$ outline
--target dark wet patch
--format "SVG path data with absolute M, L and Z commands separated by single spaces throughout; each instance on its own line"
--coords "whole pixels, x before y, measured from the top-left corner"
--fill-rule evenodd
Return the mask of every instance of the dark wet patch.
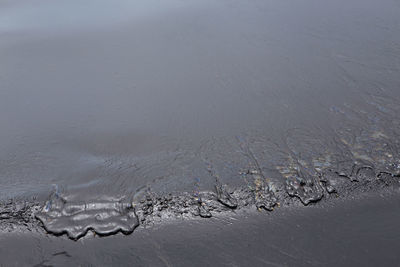
M 400 178 L 391 174 L 381 172 L 375 177 L 369 177 L 373 172 L 368 168 L 360 167 L 358 174 L 360 180 L 345 179 L 332 172 L 326 172 L 318 179 L 309 175 L 305 176 L 303 172 L 296 176 L 288 177 L 286 184 L 286 190 L 276 189 L 275 185 L 264 182 L 260 180 L 256 180 L 252 188 L 240 188 L 228 191 L 228 185 L 216 185 L 216 192 L 203 191 L 195 194 L 183 193 L 160 195 L 149 191 L 146 196 L 136 204 L 120 201 L 108 201 L 79 204 L 75 203 L 69 203 L 65 198 L 53 194 L 52 198 L 47 203 L 41 212 L 37 213 L 36 217 L 41 220 L 47 232 L 58 235 L 66 233 L 68 237 L 75 240 L 83 236 L 90 230 L 100 235 L 107 235 L 114 234 L 120 231 L 126 234 L 131 232 L 140 224 L 144 226 L 156 224 L 178 219 L 189 219 L 197 217 L 210 218 L 218 214 L 223 214 L 239 209 L 254 208 L 260 211 L 262 210 L 273 211 L 276 206 L 285 206 L 294 205 L 294 201 L 287 201 L 287 197 L 297 199 L 304 205 L 320 201 L 325 195 L 324 190 L 328 193 L 336 196 L 353 194 L 373 190 L 377 190 L 381 187 L 395 186 L 399 187 Z M 362 174 L 369 178 L 361 180 Z M 235 200 L 235 205 L 230 201 Z
M 198 214 L 200 217 L 205 218 L 211 218 L 212 216 L 211 211 L 210 213 L 210 209 L 207 205 L 207 204 L 201 201 L 199 201 Z
M 216 188 L 217 197 L 218 201 L 229 208 L 233 209 L 237 208 L 238 204 L 237 201 L 233 195 L 232 197 L 232 193 L 234 192 L 229 192 L 227 187 L 226 185 L 218 184 L 214 187 Z
M 53 234 L 58 235 L 67 234 L 70 239 L 77 239 L 86 235 L 89 229 L 99 235 L 108 235 L 120 232 L 127 234 L 131 233 L 139 224 L 138 218 L 132 203 L 110 199 L 106 199 L 90 202 L 71 202 L 58 195 L 53 195 L 40 212 L 36 213 L 35 217 L 42 222 L 46 231 Z
M 292 176 L 287 179 L 286 184 L 286 189 L 288 194 L 293 197 L 298 197 L 305 206 L 313 202 L 317 202 L 323 198 L 324 194 L 322 186 L 313 178 L 304 178 L 300 176 Z
M 258 210 L 259 210 L 263 209 L 271 212 L 278 203 L 278 200 L 274 192 L 270 186 L 269 184 L 263 182 L 258 180 L 255 185 L 254 195 L 255 205 Z
M 375 171 L 373 167 L 362 165 L 364 166 L 355 166 L 354 171 L 352 176 L 354 181 L 371 181 L 374 179 L 376 179 L 376 175 Z
M 321 184 L 329 194 L 336 193 L 336 188 L 338 181 L 338 175 L 334 172 L 328 169 L 322 173 L 318 173 L 319 179 L 321 183 Z
M 303 205 L 318 202 L 325 196 L 324 191 L 337 197 L 341 195 L 346 196 L 360 192 L 375 191 L 383 187 L 400 188 L 400 177 L 386 172 L 379 172 L 375 177 L 370 176 L 375 172 L 369 168 L 362 167 L 357 170 L 359 181 L 341 177 L 332 171 L 326 171 L 317 178 L 309 175 L 305 177 L 304 172 L 288 178 L 284 190 L 279 186 L 256 179 L 253 186 L 228 190 L 229 186 L 220 184 L 216 186 L 216 192 L 203 191 L 195 193 L 179 193 L 160 195 L 150 191 L 137 203 L 125 200 L 105 199 L 88 202 L 79 202 L 73 201 L 57 192 L 53 193 L 43 207 L 33 202 L 10 201 L 0 204 L 0 230 L 5 231 L 15 231 L 19 229 L 38 230 L 40 226 L 39 220 L 48 233 L 59 235 L 65 234 L 70 238 L 76 240 L 86 235 L 89 230 L 99 235 L 110 235 L 120 232 L 127 234 L 131 233 L 139 225 L 152 225 L 178 219 L 189 219 L 197 217 L 207 218 L 241 209 L 252 209 L 272 211 L 277 205 L 281 207 L 293 205 L 294 201 L 288 201 L 288 197 L 292 199 L 299 199 Z M 236 205 L 232 205 L 234 199 Z

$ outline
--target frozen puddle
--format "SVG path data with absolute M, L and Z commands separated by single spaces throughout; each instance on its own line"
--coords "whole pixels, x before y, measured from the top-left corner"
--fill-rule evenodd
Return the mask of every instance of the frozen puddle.
M 108 235 L 120 232 L 127 234 L 131 233 L 139 224 L 138 218 L 131 203 L 126 201 L 111 199 L 103 199 L 90 202 L 78 202 L 68 201 L 58 194 L 54 194 L 46 204 L 41 212 L 37 213 L 36 216 L 43 224 L 47 232 L 57 235 L 67 234 L 69 238 L 76 240 L 86 235 L 89 229 L 99 235 Z

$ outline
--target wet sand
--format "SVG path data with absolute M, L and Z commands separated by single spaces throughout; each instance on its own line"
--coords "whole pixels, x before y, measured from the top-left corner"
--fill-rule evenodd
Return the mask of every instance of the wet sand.
M 286 1 L 166 0 L 72 1 L 5 1 L 0 1 L 0 231 L 4 242 L 11 245 L 0 249 L 7 265 L 20 257 L 21 263 L 49 265 L 52 261 L 123 265 L 127 263 L 186 265 L 194 258 L 199 265 L 208 260 L 207 253 L 213 255 L 216 263 L 272 263 L 294 265 L 346 263 L 376 264 L 375 259 L 391 265 L 398 259 L 393 256 L 398 239 L 389 236 L 398 222 L 396 196 L 386 199 L 365 196 L 399 191 L 400 178 L 400 7 L 397 1 L 358 0 L 321 2 L 314 0 Z M 92 233 L 118 236 L 101 239 L 88 237 Z M 180 218 L 185 219 L 181 224 L 170 223 Z M 47 236 L 44 230 L 61 237 Z M 232 225 L 225 222 L 234 215 Z M 66 240 L 66 235 L 79 242 Z M 120 236 L 121 231 L 132 235 Z M 239 246 L 244 242 L 248 249 Z
M 400 204 L 399 192 L 382 195 L 376 194 L 363 195 L 353 199 L 338 199 L 321 205 L 283 209 L 278 209 L 272 214 L 250 212 L 217 218 L 175 222 L 159 226 L 138 229 L 133 235 L 126 236 L 120 235 L 108 237 L 88 237 L 76 242 L 65 238 L 36 233 L 14 234 L 0 234 L 1 245 L 0 252 L 2 266 L 124 266 L 128 265 L 143 266 L 202 266 L 206 265 L 225 266 L 363 266 L 397 266 L 400 259 L 399 253 L 400 237 L 398 233 Z
M 241 173 L 258 165 L 265 176 L 273 182 L 282 183 L 285 175 L 303 164 L 307 168 L 335 166 L 340 159 L 352 164 L 356 157 L 365 159 L 374 167 L 397 151 L 399 83 L 399 6 L 393 1 L 356 0 L 325 3 L 309 0 L 283 2 L 274 0 L 237 2 L 227 1 L 121 1 L 111 4 L 106 1 L 40 1 L 34 6 L 27 1 L 1 1 L 0 79 L 0 181 L 1 198 L 36 196 L 46 199 L 56 184 L 70 195 L 88 195 L 89 200 L 101 194 L 114 198 L 139 194 L 148 189 L 158 192 L 193 191 L 195 182 L 199 184 L 199 190 L 213 190 L 215 182 L 208 170 L 210 165 L 222 183 L 234 186 L 247 186 Z M 396 156 L 390 164 L 399 164 Z

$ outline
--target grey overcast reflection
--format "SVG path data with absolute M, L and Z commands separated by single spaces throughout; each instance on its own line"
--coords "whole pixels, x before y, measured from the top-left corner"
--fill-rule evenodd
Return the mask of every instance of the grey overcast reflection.
M 225 265 L 244 266 L 399 265 L 400 179 L 400 2 L 395 0 L 85 0 L 0 0 L 0 266 L 159 266 L 214 266 Z

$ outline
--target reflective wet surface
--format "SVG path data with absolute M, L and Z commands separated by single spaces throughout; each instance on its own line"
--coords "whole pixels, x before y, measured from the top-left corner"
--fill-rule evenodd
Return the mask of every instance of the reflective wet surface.
M 47 200 L 56 191 L 67 205 L 94 205 L 99 213 L 106 212 L 97 206 L 112 199 L 137 205 L 150 194 L 154 203 L 154 194 L 163 195 L 171 193 L 178 198 L 194 198 L 197 211 L 207 217 L 210 211 L 206 201 L 218 200 L 222 207 L 235 206 L 236 200 L 251 199 L 249 203 L 263 209 L 273 209 L 282 191 L 307 206 L 333 193 L 346 194 L 349 182 L 376 186 L 382 180 L 391 185 L 397 184 L 400 173 L 400 88 L 400 4 L 395 1 L 356 0 L 323 2 L 310 0 L 294 1 L 177 1 L 34 1 L 0 1 L 0 200 L 12 198 Z M 216 186 L 230 186 L 232 192 L 216 190 Z M 53 211 L 45 203 L 44 211 Z M 66 223 L 61 230 L 69 227 L 72 223 Z M 249 187 L 249 196 L 244 193 Z
M 238 214 L 223 218 L 215 218 L 181 222 L 148 229 L 137 229 L 132 235 L 126 236 L 120 235 L 103 238 L 96 236 L 91 236 L 76 242 L 60 237 L 46 236 L 33 233 L 0 235 L 0 242 L 8 245 L 0 247 L 0 253 L 3 263 L 8 266 L 69 266 L 73 265 L 94 266 L 124 266 L 128 265 L 143 266 L 202 266 L 210 264 L 221 266 L 335 266 L 339 265 L 352 266 L 356 265 L 371 266 L 397 266 L 400 259 L 397 252 L 400 241 L 398 233 L 400 200 L 398 196 L 374 196 L 351 201 L 333 201 L 331 205 L 307 207 L 298 207 L 294 210 L 278 209 L 272 217 L 261 213 Z

